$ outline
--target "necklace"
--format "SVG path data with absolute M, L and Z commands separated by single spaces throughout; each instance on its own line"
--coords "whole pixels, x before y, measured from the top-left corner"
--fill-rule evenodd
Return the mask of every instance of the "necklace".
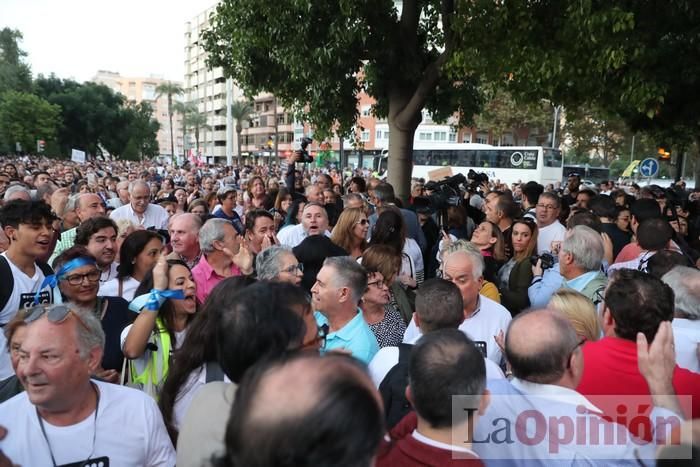
M 92 447 L 89 455 L 86 460 L 81 463 L 80 466 L 84 467 L 90 459 L 94 453 L 96 438 L 97 425 L 96 424 L 98 414 L 100 397 L 100 391 L 91 381 L 91 385 L 95 392 L 96 396 L 96 408 L 95 408 L 93 424 L 94 424 L 93 431 Z M 42 417 L 40 415 L 37 408 L 35 407 L 37 418 L 44 438 L 48 447 L 53 466 L 57 467 L 57 465 L 45 428 Z

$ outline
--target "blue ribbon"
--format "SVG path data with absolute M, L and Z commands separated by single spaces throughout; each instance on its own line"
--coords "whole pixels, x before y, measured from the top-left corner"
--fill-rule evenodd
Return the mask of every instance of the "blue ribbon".
M 41 291 L 48 286 L 52 289 L 58 285 L 58 281 L 62 279 L 65 275 L 74 270 L 81 267 L 91 265 L 93 266 L 97 264 L 94 259 L 83 257 L 79 257 L 65 263 L 54 275 L 46 276 L 40 287 L 35 294 L 33 304 L 35 305 L 39 303 L 40 295 Z
M 180 289 L 170 290 L 160 290 L 152 289 L 149 294 L 144 294 L 134 298 L 129 305 L 129 309 L 138 313 L 144 308 L 150 311 L 157 311 L 166 299 L 185 299 L 184 291 Z

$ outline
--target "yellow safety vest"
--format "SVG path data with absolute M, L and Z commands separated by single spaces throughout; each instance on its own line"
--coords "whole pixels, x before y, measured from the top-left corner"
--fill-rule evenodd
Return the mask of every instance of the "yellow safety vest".
M 160 317 L 156 319 L 156 327 L 148 342 L 157 345 L 157 350 L 151 352 L 150 359 L 144 371 L 137 375 L 133 360 L 129 362 L 130 378 L 131 382 L 156 399 L 160 390 L 161 385 L 165 379 L 168 373 L 171 348 L 171 341 L 170 336 Z

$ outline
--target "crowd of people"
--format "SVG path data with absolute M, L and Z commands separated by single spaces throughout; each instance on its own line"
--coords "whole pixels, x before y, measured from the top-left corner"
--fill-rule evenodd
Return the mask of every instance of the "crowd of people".
M 216 165 L 176 166 L 154 162 L 94 161 L 83 164 L 39 158 L 5 158 L 0 166 L 0 465 L 279 466 L 442 466 L 588 464 L 611 465 L 691 465 L 698 460 L 691 421 L 700 417 L 700 194 L 680 182 L 667 190 L 656 186 L 582 185 L 579 173 L 568 174 L 567 183 L 544 186 L 533 180 L 509 185 L 496 180 L 461 187 L 459 199 L 445 205 L 440 184 L 413 179 L 410 199 L 398 200 L 391 185 L 366 169 L 308 168 L 295 153 L 279 164 L 228 167 Z

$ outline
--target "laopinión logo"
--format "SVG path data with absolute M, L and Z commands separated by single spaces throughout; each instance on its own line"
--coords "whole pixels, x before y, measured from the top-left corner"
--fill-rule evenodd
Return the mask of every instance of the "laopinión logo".
M 452 396 L 453 427 L 452 444 L 469 446 L 483 459 L 545 459 L 570 460 L 655 459 L 657 448 L 662 445 L 680 446 L 683 417 L 669 410 L 652 406 L 649 396 L 633 396 L 625 395 L 596 397 L 595 404 L 573 391 L 565 395 L 550 394 L 534 396 L 522 394 L 491 395 L 488 407 L 482 415 L 478 415 L 479 396 Z M 690 459 L 690 449 L 675 451 L 676 459 Z M 682 407 L 691 408 L 691 396 L 678 396 Z M 454 457 L 459 459 L 460 453 L 455 451 Z

